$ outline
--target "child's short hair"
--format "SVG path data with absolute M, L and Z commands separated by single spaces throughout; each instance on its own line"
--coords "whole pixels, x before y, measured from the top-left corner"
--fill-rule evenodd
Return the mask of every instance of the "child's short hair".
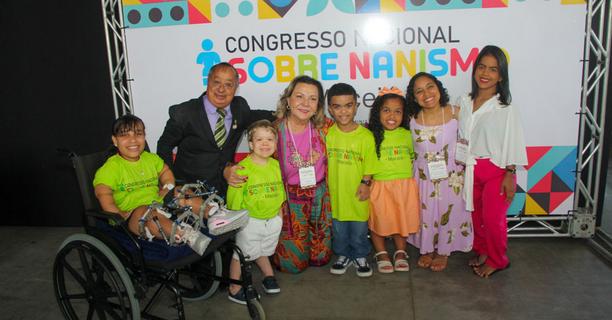
M 356 91 L 351 85 L 344 83 L 336 83 L 329 88 L 326 93 L 328 106 L 329 106 L 331 102 L 331 98 L 335 96 L 348 95 L 352 95 L 355 100 L 358 100 L 358 96 Z
M 274 126 L 270 121 L 263 119 L 265 120 L 260 120 L 253 123 L 248 127 L 247 132 L 247 137 L 249 142 L 251 142 L 255 131 L 257 129 L 267 129 L 271 132 L 272 132 L 276 139 L 278 139 L 276 128 Z
M 139 118 L 134 115 L 130 114 L 125 115 L 121 116 L 114 121 L 112 127 L 112 136 L 118 136 L 124 134 L 130 131 L 136 132 L 139 130 L 145 131 L 145 127 L 144 122 Z

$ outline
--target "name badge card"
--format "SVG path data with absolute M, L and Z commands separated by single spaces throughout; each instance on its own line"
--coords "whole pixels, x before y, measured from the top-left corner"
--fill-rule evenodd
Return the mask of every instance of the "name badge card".
M 455 155 L 455 162 L 465 165 L 467 158 L 468 148 L 468 144 L 467 140 L 463 139 L 459 139 L 456 144 Z
M 430 180 L 440 180 L 448 178 L 448 173 L 446 163 L 444 160 L 436 160 L 427 163 L 428 167 L 429 175 Z
M 305 167 L 299 168 L 299 173 L 300 187 L 303 189 L 313 187 L 316 185 L 316 177 L 315 170 L 314 166 L 307 166 L 309 167 Z

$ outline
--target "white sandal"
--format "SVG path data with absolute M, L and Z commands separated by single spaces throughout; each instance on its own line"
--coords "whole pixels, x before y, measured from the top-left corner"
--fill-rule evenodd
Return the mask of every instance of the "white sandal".
M 393 257 L 394 261 L 394 270 L 400 272 L 405 272 L 409 271 L 409 267 L 408 258 L 407 252 L 403 250 L 396 250 Z M 403 253 L 406 258 L 396 259 L 396 256 L 401 253 Z
M 380 260 L 379 261 L 378 256 L 386 254 L 388 255 L 388 251 L 380 251 L 375 254 L 375 258 L 377 265 L 377 269 L 379 273 L 392 273 L 394 272 L 394 268 L 390 260 Z

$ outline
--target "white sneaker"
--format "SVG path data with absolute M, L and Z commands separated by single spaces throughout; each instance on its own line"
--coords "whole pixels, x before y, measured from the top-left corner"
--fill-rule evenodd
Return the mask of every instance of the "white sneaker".
M 208 225 L 209 233 L 212 235 L 218 235 L 237 229 L 244 227 L 248 222 L 249 218 L 248 214 L 248 210 L 243 210 L 235 211 L 229 210 L 225 207 L 213 206 L 209 212 Z
M 193 229 L 191 226 L 185 226 L 183 230 L 184 232 L 181 238 L 184 242 L 188 244 L 194 251 L 200 255 L 203 255 L 211 241 L 211 238 L 210 238 L 198 231 Z

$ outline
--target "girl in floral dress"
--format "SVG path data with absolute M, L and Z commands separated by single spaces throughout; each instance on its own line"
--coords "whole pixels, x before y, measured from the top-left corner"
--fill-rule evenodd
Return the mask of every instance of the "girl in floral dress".
M 423 72 L 417 74 L 410 80 L 407 90 L 406 97 L 413 116 L 410 123 L 414 144 L 415 153 L 414 168 L 419 187 L 421 207 L 421 225 L 418 233 L 409 237 L 408 242 L 419 248 L 421 255 L 417 263 L 419 267 L 429 268 L 433 271 L 441 271 L 446 268 L 450 254 L 454 251 L 470 252 L 473 238 L 471 218 L 465 207 L 462 193 L 464 174 L 464 167 L 455 163 L 455 154 L 458 124 L 456 108 L 448 105 L 449 97 L 441 82 L 432 75 Z

